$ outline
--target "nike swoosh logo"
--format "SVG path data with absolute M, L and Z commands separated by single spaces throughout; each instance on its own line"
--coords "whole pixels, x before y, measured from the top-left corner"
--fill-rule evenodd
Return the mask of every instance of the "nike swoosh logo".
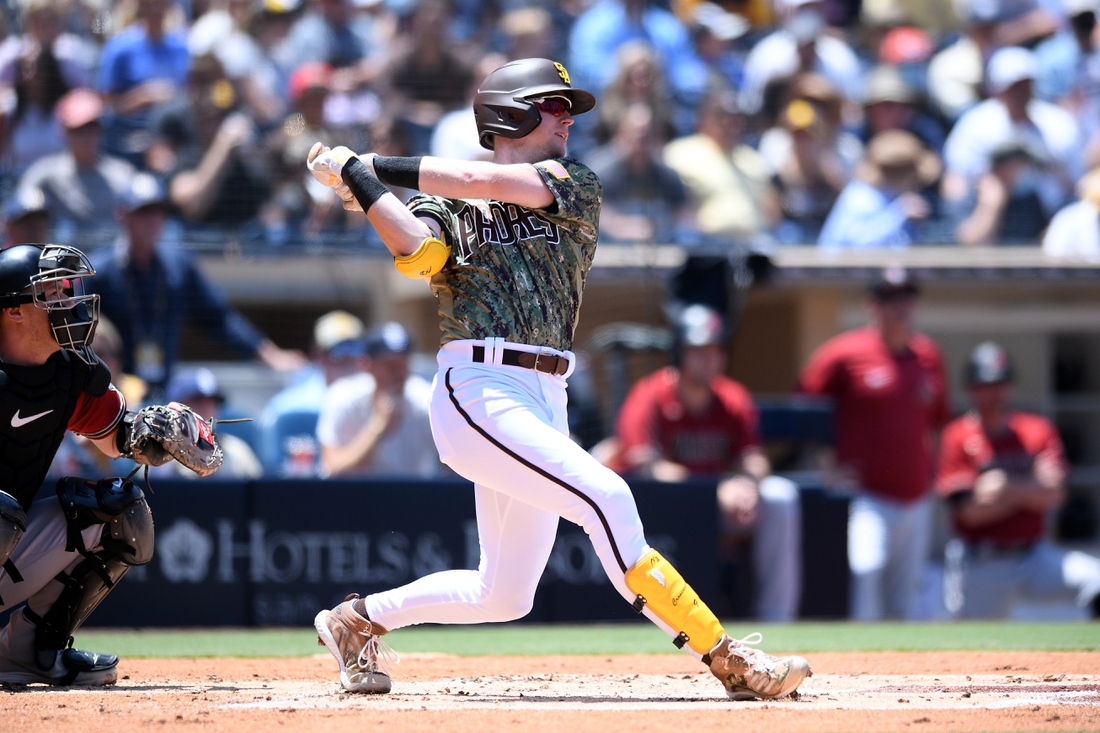
M 26 417 L 21 417 L 18 410 L 12 418 L 11 423 L 12 427 L 19 428 L 37 419 L 53 412 L 53 409 Z

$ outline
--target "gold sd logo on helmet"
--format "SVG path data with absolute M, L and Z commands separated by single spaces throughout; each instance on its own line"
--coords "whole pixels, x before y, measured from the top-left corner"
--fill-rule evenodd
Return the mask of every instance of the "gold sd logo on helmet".
M 558 71 L 559 75 L 565 84 L 571 84 L 570 76 L 564 65 L 559 62 L 554 62 L 554 65 Z

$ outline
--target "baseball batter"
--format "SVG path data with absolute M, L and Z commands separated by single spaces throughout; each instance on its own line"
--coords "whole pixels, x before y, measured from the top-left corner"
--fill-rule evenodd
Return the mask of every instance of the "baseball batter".
M 314 620 L 320 639 L 338 659 L 342 687 L 356 692 L 389 692 L 391 683 L 379 637 L 397 628 L 420 623 L 475 623 L 517 619 L 527 614 L 554 544 L 559 516 L 584 527 L 611 582 L 624 598 L 711 669 L 733 699 L 789 695 L 811 673 L 805 658 L 775 658 L 732 638 L 671 564 L 648 545 L 628 484 L 568 438 L 565 383 L 575 364 L 571 348 L 585 281 L 594 256 L 601 201 L 601 182 L 586 166 L 565 156 L 572 119 L 596 106 L 593 94 L 572 87 L 566 67 L 547 59 L 524 59 L 501 66 L 483 81 L 473 103 L 482 146 L 493 150 L 493 162 L 460 162 L 428 157 L 383 157 L 316 145 L 309 155 L 309 168 L 322 183 L 336 188 L 347 208 L 364 210 L 405 276 L 427 279 L 438 300 L 443 335 L 430 411 L 432 431 L 442 461 L 474 483 L 481 554 L 478 570 L 450 570 L 426 576 L 402 587 L 363 598 L 353 594 L 335 609 L 321 611 Z M 384 182 L 424 192 L 404 205 L 384 187 Z

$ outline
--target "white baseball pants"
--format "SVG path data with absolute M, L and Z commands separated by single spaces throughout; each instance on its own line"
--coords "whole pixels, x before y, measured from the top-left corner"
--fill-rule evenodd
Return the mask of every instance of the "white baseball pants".
M 932 505 L 928 495 L 912 502 L 900 502 L 869 494 L 853 497 L 850 507 L 848 529 L 848 556 L 851 573 L 850 616 L 853 620 L 914 619 L 918 614 L 919 593 L 930 552 Z
M 475 484 L 475 501 L 481 553 L 478 570 L 450 570 L 428 575 L 402 587 L 369 596 L 364 601 L 370 619 L 389 630 L 421 623 L 461 624 L 514 620 L 530 612 L 537 585 L 554 546 L 559 516 L 584 527 L 613 586 L 629 602 L 636 596 L 627 589 L 623 574 L 649 550 L 633 496 L 624 480 L 568 438 L 566 377 L 500 364 L 500 340 L 460 341 L 447 344 L 440 351 L 430 411 L 432 433 L 442 461 Z M 472 345 L 486 345 L 486 364 L 472 362 Z M 673 638 L 677 635 L 645 608 L 643 613 Z M 548 351 L 510 342 L 507 348 L 529 351 Z

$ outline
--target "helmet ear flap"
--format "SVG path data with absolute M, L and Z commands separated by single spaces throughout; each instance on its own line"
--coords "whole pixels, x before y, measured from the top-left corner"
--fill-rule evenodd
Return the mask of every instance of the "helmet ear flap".
M 477 106 L 475 112 L 479 134 L 479 140 L 482 146 L 491 150 L 495 149 L 494 137 L 499 136 L 515 139 L 524 137 L 534 130 L 541 122 L 541 114 L 536 105 L 524 99 L 512 100 L 510 104 L 482 104 Z

